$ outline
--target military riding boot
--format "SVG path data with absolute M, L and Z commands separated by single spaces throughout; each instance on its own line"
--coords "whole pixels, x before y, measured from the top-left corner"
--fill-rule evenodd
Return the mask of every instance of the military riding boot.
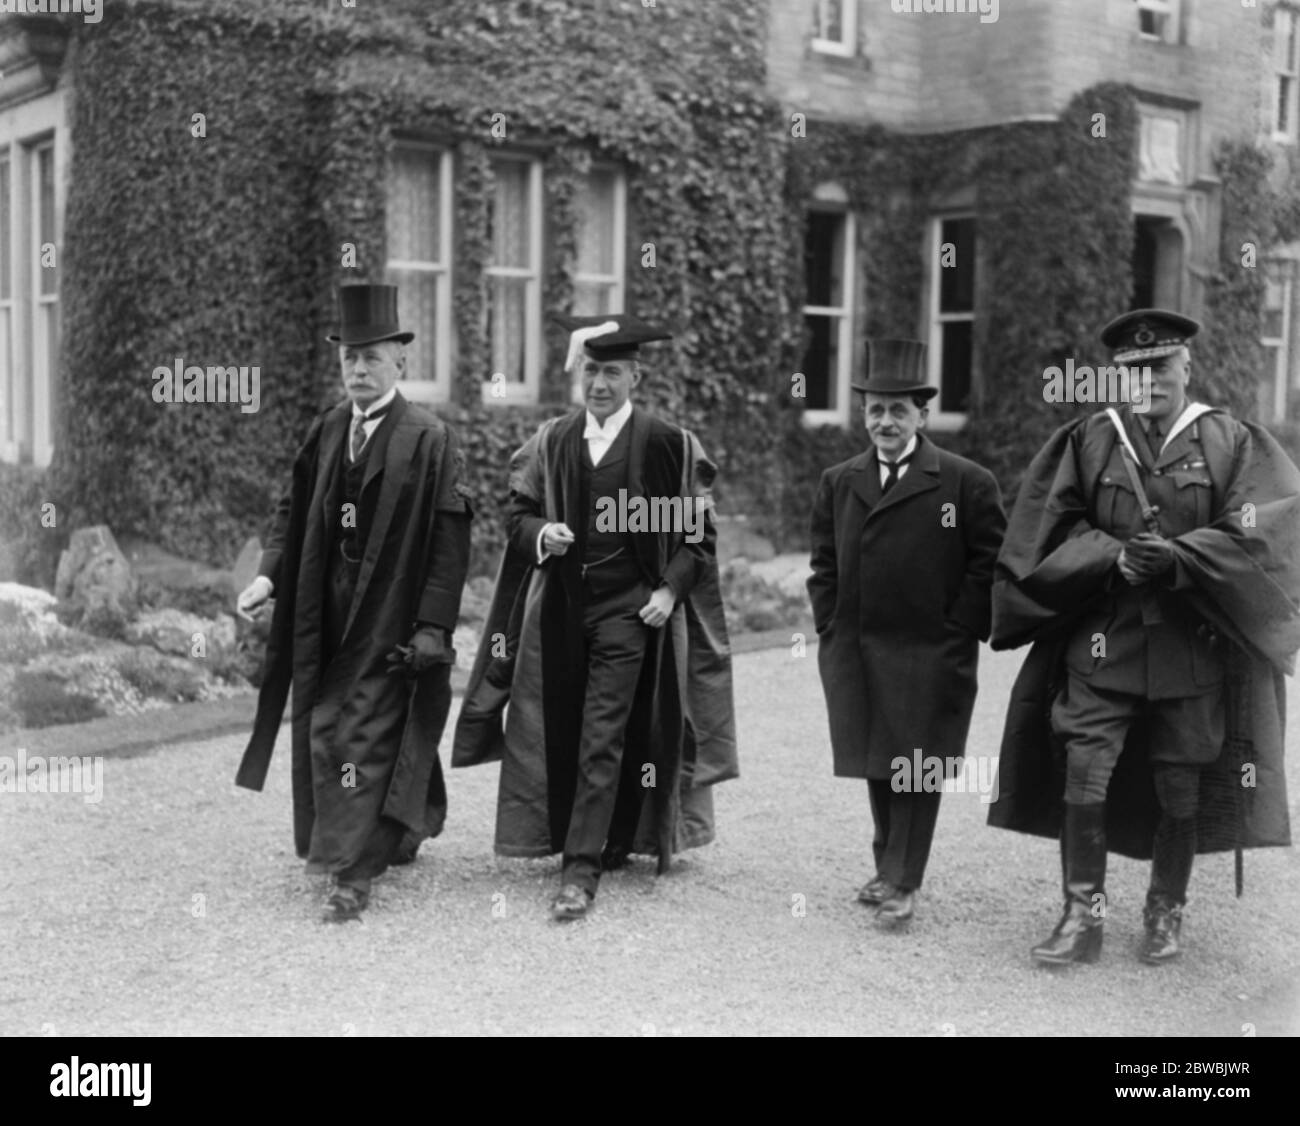
M 1064 864 L 1064 912 L 1050 938 L 1033 948 L 1031 955 L 1036 962 L 1047 965 L 1061 965 L 1079 962 L 1094 962 L 1099 957 L 1102 943 L 1104 912 L 1104 887 L 1107 857 L 1104 804 L 1077 805 L 1066 802 L 1062 841 Z
M 1153 846 L 1152 875 L 1144 912 L 1145 934 L 1138 957 L 1147 964 L 1160 964 L 1174 959 L 1180 954 L 1180 934 L 1182 911 L 1196 850 L 1196 817 L 1178 819 L 1163 814 L 1157 828 Z

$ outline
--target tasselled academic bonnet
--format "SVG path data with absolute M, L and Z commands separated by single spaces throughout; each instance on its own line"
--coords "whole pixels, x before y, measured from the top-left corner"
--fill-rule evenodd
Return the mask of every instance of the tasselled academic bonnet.
M 564 370 L 572 370 L 584 351 L 598 362 L 638 358 L 641 344 L 672 339 L 672 333 L 627 314 L 612 314 L 589 316 L 555 316 L 554 321 L 571 334 Z

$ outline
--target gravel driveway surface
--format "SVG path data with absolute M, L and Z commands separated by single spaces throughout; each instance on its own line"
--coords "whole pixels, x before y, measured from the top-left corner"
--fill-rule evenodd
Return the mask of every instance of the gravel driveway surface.
M 105 759 L 103 801 L 91 805 L 78 795 L 0 794 L 0 936 L 14 966 L 0 981 L 0 1031 L 9 1034 L 616 1034 L 1123 1035 L 1300 1033 L 1300 861 L 1293 849 L 1247 853 L 1245 899 L 1233 899 L 1230 855 L 1199 860 L 1184 928 L 1190 946 L 1180 964 L 1149 969 L 1135 959 L 1148 866 L 1112 857 L 1110 916 L 1101 963 L 1057 973 L 1033 968 L 1027 950 L 1053 926 L 1059 906 L 1057 845 L 985 827 L 986 806 L 977 792 L 946 795 L 926 883 L 908 929 L 883 931 L 853 896 L 870 871 L 866 784 L 833 777 L 814 646 L 803 657 L 778 648 L 735 658 L 742 777 L 716 793 L 720 841 L 684 855 L 663 879 L 644 858 L 605 879 L 593 915 L 577 924 L 555 924 L 546 910 L 558 882 L 558 861 L 504 861 L 491 853 L 497 768 L 450 772 L 449 828 L 409 867 L 385 875 L 363 922 L 330 928 L 317 922 L 326 884 L 304 874 L 292 851 L 286 726 L 263 794 L 233 786 L 243 735 L 169 746 L 138 757 Z M 969 752 L 995 754 L 1004 704 L 1023 653 L 993 654 L 985 647 Z M 1300 793 L 1296 749 L 1300 696 L 1291 680 L 1289 782 L 1293 799 Z

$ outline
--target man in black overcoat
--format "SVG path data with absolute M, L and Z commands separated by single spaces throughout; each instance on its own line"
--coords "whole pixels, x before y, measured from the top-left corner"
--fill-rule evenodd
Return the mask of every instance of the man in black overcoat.
M 396 287 L 350 284 L 339 289 L 340 330 L 328 339 L 338 345 L 346 400 L 317 417 L 295 459 L 291 486 L 281 500 L 256 579 L 239 597 L 239 611 L 247 617 L 273 595 L 275 599 L 254 731 L 235 780 L 241 786 L 261 790 L 292 684 L 292 777 L 295 844 L 310 873 L 330 873 L 334 884 L 323 918 L 329 923 L 356 919 L 368 904 L 372 880 L 390 864 L 412 860 L 422 838 L 440 833 L 446 805 L 438 748 L 450 705 L 451 642 L 468 565 L 471 517 L 462 455 L 454 431 L 427 409 L 407 401 L 396 387 L 406 370 L 404 347 L 414 336 L 398 325 Z
M 859 901 L 877 907 L 882 922 L 904 922 L 912 916 L 915 890 L 921 885 L 936 824 L 943 782 L 959 772 L 976 692 L 977 648 L 990 629 L 990 585 L 1005 523 L 996 479 L 979 465 L 939 448 L 923 434 L 930 399 L 938 390 L 925 384 L 925 346 L 918 341 L 872 340 L 869 377 L 852 385 L 865 396 L 864 418 L 872 449 L 823 472 L 811 522 L 812 572 L 808 585 L 819 642 L 818 662 L 828 707 L 835 775 L 867 779 L 874 829 L 875 876 L 859 891 Z

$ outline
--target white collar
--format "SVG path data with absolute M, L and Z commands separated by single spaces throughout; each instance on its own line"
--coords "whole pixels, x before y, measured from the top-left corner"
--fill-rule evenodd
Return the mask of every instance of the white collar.
M 915 432 L 896 460 L 896 461 L 910 457 L 914 452 L 918 444 L 918 434 Z M 877 457 L 879 462 L 882 467 L 887 467 L 892 463 L 877 449 Z
M 587 410 L 586 415 L 586 425 L 583 438 L 602 438 L 612 441 L 619 433 L 630 417 L 633 407 L 630 399 L 625 402 L 623 406 L 606 418 L 603 425 Z
M 397 392 L 396 385 L 384 395 L 370 404 L 364 411 L 354 402 L 352 406 L 352 419 L 363 418 L 368 422 L 375 421 L 371 417 L 374 412 L 381 410 L 395 399 Z
M 1169 430 L 1162 444 L 1162 450 L 1174 436 L 1195 422 L 1197 418 L 1214 408 L 1202 403 L 1188 403 Z

